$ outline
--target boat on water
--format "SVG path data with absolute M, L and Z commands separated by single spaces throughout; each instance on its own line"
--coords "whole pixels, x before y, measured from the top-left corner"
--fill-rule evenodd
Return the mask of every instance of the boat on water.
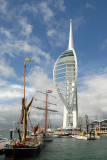
M 24 65 L 24 98 L 22 100 L 22 110 L 21 117 L 18 123 L 17 123 L 18 125 L 16 131 L 18 132 L 19 138 L 17 139 L 13 139 L 12 136 L 13 132 L 14 131 L 10 130 L 10 141 L 9 143 L 4 149 L 5 156 L 9 158 L 21 158 L 35 156 L 36 153 L 38 153 L 41 143 L 41 140 L 39 140 L 35 137 L 36 138 L 32 137 L 29 137 L 28 139 L 27 134 L 27 126 L 28 122 L 29 114 L 34 97 L 33 99 L 32 97 L 32 99 L 26 108 L 25 101 L 25 73 L 26 65 L 26 61 L 30 61 L 30 59 L 25 58 Z M 23 137 L 21 137 L 20 125 L 23 124 Z M 36 132 L 35 128 L 34 131 Z M 38 128 L 36 127 L 35 127 L 36 129 Z
M 47 107 L 48 101 L 48 93 L 46 89 L 46 99 L 45 112 L 45 133 L 43 132 L 42 136 L 42 140 L 45 142 L 53 141 L 53 136 L 48 134 L 47 131 L 47 115 L 48 111 Z
M 85 135 L 82 134 L 78 135 L 80 134 L 76 135 L 75 136 L 76 139 L 85 140 L 96 140 L 100 139 L 100 136 L 94 134 L 96 133 L 94 131 L 90 131 L 90 133 L 88 134 L 83 134 Z
M 0 143 L 4 142 L 8 142 L 8 139 L 7 138 L 3 138 L 0 134 Z
M 45 101 L 46 105 L 45 103 L 45 108 L 37 107 L 36 108 L 40 110 L 45 110 L 45 131 L 42 131 L 42 141 L 45 142 L 49 142 L 53 141 L 53 136 L 47 132 L 47 119 L 48 111 L 54 112 L 58 112 L 58 111 L 50 109 L 48 109 L 48 104 L 57 105 L 55 104 L 49 103 L 48 101 L 48 97 L 49 93 L 53 93 L 52 92 L 51 90 L 46 90 L 46 93 L 43 94 L 46 94 L 46 103 Z M 57 97 L 51 96 L 55 98 Z M 43 93 L 42 91 L 41 93 Z
M 42 137 L 42 141 L 45 142 L 49 142 L 53 141 L 53 136 L 48 134 L 43 134 Z

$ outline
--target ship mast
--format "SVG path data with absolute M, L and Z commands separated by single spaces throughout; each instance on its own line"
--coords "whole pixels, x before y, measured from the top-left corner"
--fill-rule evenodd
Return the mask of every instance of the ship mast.
M 46 93 L 40 91 L 36 91 L 44 94 L 46 94 L 46 101 L 42 101 L 42 102 L 45 102 L 45 108 L 39 107 L 35 107 L 40 110 L 45 110 L 45 135 L 47 132 L 47 115 L 48 111 L 57 112 L 58 112 L 58 111 L 50 109 L 48 109 L 48 104 L 57 106 L 58 105 L 48 102 L 48 96 L 50 96 L 56 98 L 55 96 L 48 94 L 48 91 L 46 89 Z M 35 99 L 37 102 L 38 100 L 41 101 L 39 99 Z
M 27 126 L 26 121 L 26 112 L 25 99 L 25 79 L 26 65 L 26 61 L 32 61 L 30 59 L 26 58 L 25 57 L 24 66 L 24 94 L 23 103 L 24 111 L 23 124 L 23 137 L 22 142 L 25 143 L 26 137 L 26 131 L 27 127 L 26 124 Z
M 45 114 L 45 135 L 47 132 L 47 100 L 48 96 L 47 91 L 46 89 L 46 101 Z
M 23 143 L 25 143 L 26 135 L 26 114 L 25 101 L 25 75 L 26 65 L 26 61 L 24 61 L 24 97 L 23 101 L 24 109 L 24 115 L 23 128 Z

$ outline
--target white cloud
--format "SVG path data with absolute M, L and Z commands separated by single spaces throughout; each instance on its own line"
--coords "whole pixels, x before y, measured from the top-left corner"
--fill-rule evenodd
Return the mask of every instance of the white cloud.
M 96 8 L 92 5 L 88 3 L 87 2 L 85 7 L 88 8 L 90 8 L 94 10 L 96 10 Z
M 3 105 L 5 104 L 1 105 L 0 106 L 0 118 L 1 116 L 0 123 L 3 128 L 7 127 L 6 128 L 6 129 L 10 129 L 10 125 L 13 129 L 13 122 L 16 122 L 14 121 L 18 122 L 19 120 L 19 119 L 21 112 L 21 103 L 17 103 L 19 104 Z
M 0 79 L 0 86 L 5 86 L 9 83 L 7 81 L 1 78 Z
M 35 4 L 30 5 L 26 3 L 26 4 L 23 5 L 19 8 L 21 8 L 20 13 L 21 11 L 21 14 L 25 12 L 28 12 L 26 13 L 31 12 L 33 11 L 34 14 L 37 14 L 38 13 L 38 9 L 37 6 L 33 5 Z
M 49 88 L 51 88 L 52 90 L 53 86 L 53 80 L 48 78 L 48 76 L 44 71 L 43 69 L 37 66 L 33 68 L 31 73 L 27 78 L 27 80 L 31 86 L 32 84 L 37 91 L 38 89 L 41 90 L 45 90 Z
M 107 79 L 107 75 L 104 73 L 101 74 L 103 75 L 95 74 L 93 75 L 95 76 L 89 75 L 83 78 L 83 79 L 81 82 L 81 86 L 83 86 L 83 90 L 78 92 L 78 100 L 79 118 L 80 116 L 82 117 L 86 115 L 90 116 L 89 117 L 89 120 L 100 118 L 101 119 L 105 118 L 105 115 L 103 114 L 107 113 L 107 101 L 106 97 L 107 93 L 107 84 L 106 86 Z M 28 82 L 31 87 L 26 87 L 26 95 L 28 99 L 30 97 L 28 96 L 33 96 L 38 99 L 44 100 L 45 102 L 45 95 L 43 94 L 37 93 L 38 90 L 44 92 L 46 92 L 46 89 L 50 89 L 53 90 L 52 96 L 53 95 L 54 95 L 58 98 L 55 99 L 51 98 L 49 98 L 49 100 L 51 103 L 55 103 L 59 106 L 52 106 L 49 108 L 57 110 L 60 112 L 54 114 L 55 121 L 56 121 L 54 125 L 55 127 L 55 124 L 59 124 L 60 127 L 62 125 L 63 115 L 63 105 L 56 91 L 56 89 L 53 83 L 53 79 L 50 79 L 43 69 L 39 67 L 34 67 L 31 72 L 31 74 L 26 77 L 26 81 Z M 19 85 L 13 84 L 15 85 L 9 85 L 3 90 L 2 88 L 2 95 L 0 92 L 0 96 L 3 100 L 7 97 L 9 99 L 21 98 L 23 95 L 23 87 Z M 42 122 L 41 118 L 43 114 L 36 110 L 30 118 L 34 120 L 35 116 L 37 120 L 42 123 Z M 39 103 L 36 102 L 32 105 L 42 107 L 43 104 L 41 102 Z M 14 120 L 16 119 L 14 118 L 13 118 Z
M 0 29 L 1 34 L 7 35 L 5 36 L 10 39 L 11 38 L 11 34 L 9 30 L 7 30 L 2 27 Z
M 51 19 L 54 15 L 53 11 L 49 8 L 47 3 L 46 2 L 42 2 L 39 4 L 42 15 L 43 13 L 43 18 L 45 22 L 47 22 L 51 20 Z
M 50 57 L 49 53 L 47 53 L 41 49 L 35 44 L 37 40 L 37 45 L 38 43 L 38 39 L 35 38 L 34 41 L 33 40 L 31 44 L 31 40 L 27 39 L 28 40 L 24 40 L 20 39 L 22 40 L 17 39 L 17 37 L 16 37 L 7 30 L 6 31 L 3 27 L 2 29 L 2 33 L 8 36 L 8 39 L 5 39 L 5 38 L 1 40 L 0 41 L 0 47 L 1 55 L 8 54 L 13 57 L 17 55 L 22 54 L 23 51 L 23 55 L 27 53 L 29 53 L 31 58 L 34 60 L 38 63 L 40 63 L 40 56 L 44 57 L 47 62 L 46 63 L 49 61 Z M 27 35 L 31 34 L 30 33 L 30 31 L 25 34 Z
M 52 30 L 48 30 L 47 35 L 51 37 L 54 36 L 55 36 L 56 32 L 55 29 L 50 29 Z
M 3 102 L 8 101 L 9 99 L 9 101 L 13 99 L 20 98 L 21 98 L 23 94 L 21 89 L 15 88 L 17 89 L 10 87 L 12 86 L 8 85 L 4 87 L 0 87 L 2 88 L 2 91 L 0 91 L 0 100 L 1 98 Z
M 83 111 L 85 116 L 85 114 L 89 115 L 89 118 L 92 119 L 91 116 L 93 116 L 93 119 L 98 118 L 98 114 L 100 114 L 100 118 L 102 119 L 105 118 L 103 113 L 107 113 L 107 102 L 106 98 L 107 92 L 107 86 L 106 84 L 107 80 L 107 75 L 105 73 L 101 75 L 95 74 L 94 76 L 90 75 L 86 77 L 85 76 L 81 85 L 84 86 L 85 86 L 83 91 L 81 91 L 78 93 L 79 107 L 78 105 L 79 110 L 79 114 L 82 116 L 83 116 Z
M 48 29 L 47 33 L 49 40 L 49 42 L 53 48 L 55 44 L 56 46 L 61 47 L 65 45 L 68 39 L 69 35 L 69 32 L 68 34 L 68 38 L 67 35 L 67 31 L 66 33 L 67 29 L 67 24 L 65 20 L 63 19 L 62 18 L 60 22 L 55 22 L 55 27 L 53 26 Z M 63 28 L 62 26 L 63 24 Z
M 58 0 L 60 10 L 63 11 L 65 11 L 66 7 L 64 5 L 64 0 L 60 0 L 59 2 Z
M 100 51 L 101 50 L 103 50 L 107 48 L 107 37 L 101 45 Z
M 0 12 L 4 14 L 6 14 L 7 10 L 7 1 L 5 0 L 0 0 Z
M 76 30 L 82 25 L 85 23 L 85 19 L 82 17 L 75 17 L 73 20 L 74 30 Z
M 8 78 L 9 77 L 11 77 L 14 76 L 12 77 L 16 76 L 13 68 L 11 66 L 10 67 L 8 63 L 3 60 L 5 59 L 1 59 L 0 62 L 0 76 Z
M 65 11 L 66 8 L 64 4 L 64 0 L 58 0 L 60 1 L 55 0 L 57 1 L 53 0 L 52 2 L 52 6 L 53 5 L 61 11 Z
M 22 27 L 22 31 L 21 32 L 24 36 L 28 36 L 29 38 L 29 36 L 32 32 L 32 28 L 33 28 L 31 24 L 28 24 L 26 18 L 21 18 L 20 17 L 19 22 Z
M 24 89 L 22 85 L 12 84 L 5 81 L 4 85 L 0 85 L 0 98 L 2 101 L 2 103 L 5 103 L 7 101 L 11 101 L 16 100 L 21 98 L 21 100 L 24 94 Z M 27 86 L 25 88 L 26 93 L 26 97 L 28 98 L 32 96 L 35 92 L 35 89 Z

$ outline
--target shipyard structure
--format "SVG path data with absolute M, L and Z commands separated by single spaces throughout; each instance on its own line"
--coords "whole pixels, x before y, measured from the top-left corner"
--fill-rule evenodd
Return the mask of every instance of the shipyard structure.
M 53 75 L 54 82 L 56 86 L 57 91 L 61 100 L 64 105 L 63 123 L 63 128 L 71 128 L 71 122 L 73 128 L 77 128 L 78 124 L 78 113 L 77 96 L 77 59 L 73 44 L 73 40 L 72 25 L 72 20 L 70 20 L 70 28 L 69 39 L 68 50 L 67 50 L 60 55 L 56 62 L 54 66 Z

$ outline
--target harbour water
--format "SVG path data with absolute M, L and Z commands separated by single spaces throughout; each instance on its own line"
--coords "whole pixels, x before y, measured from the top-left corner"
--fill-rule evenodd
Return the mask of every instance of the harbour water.
M 45 143 L 41 146 L 40 152 L 35 156 L 37 157 L 31 158 L 25 158 L 28 160 L 62 160 L 106 160 L 107 158 L 107 138 L 105 138 L 98 140 L 80 140 L 73 138 L 54 138 L 53 142 L 49 142 Z M 0 155 L 0 160 L 7 160 L 4 155 Z

